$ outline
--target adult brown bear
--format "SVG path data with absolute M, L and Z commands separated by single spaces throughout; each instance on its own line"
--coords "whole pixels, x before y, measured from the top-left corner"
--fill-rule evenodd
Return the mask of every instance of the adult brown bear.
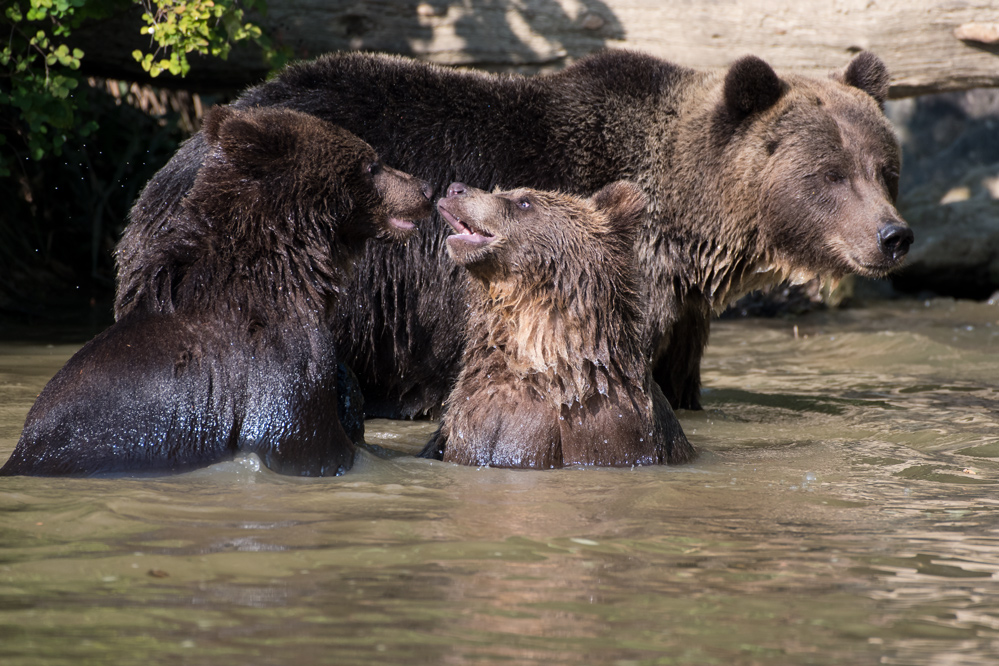
M 447 239 L 449 255 L 469 272 L 469 336 L 456 386 L 448 398 L 439 429 L 421 455 L 469 465 L 545 468 L 576 464 L 616 466 L 683 463 L 692 459 L 695 453 L 652 375 L 644 348 L 634 240 L 645 214 L 646 198 L 639 186 L 622 180 L 606 186 L 589 199 L 525 188 L 492 194 L 454 182 L 437 207 L 456 232 Z
M 238 451 L 256 452 L 268 468 L 287 475 L 335 475 L 351 467 L 355 447 L 337 416 L 337 349 L 331 333 L 330 310 L 353 256 L 369 237 L 404 240 L 416 230 L 412 221 L 430 215 L 429 186 L 413 177 L 383 166 L 372 148 L 352 134 L 306 113 L 272 108 L 241 111 L 221 107 L 207 116 L 203 136 L 211 149 L 183 205 L 174 207 L 160 234 L 144 249 L 148 259 L 139 271 L 144 292 L 127 314 L 77 352 L 46 386 L 29 413 L 20 440 L 0 475 L 90 475 L 108 473 L 160 473 L 186 470 L 231 458 Z
M 815 274 L 882 276 L 900 263 L 914 237 L 895 209 L 900 156 L 896 138 L 881 109 L 890 79 L 882 62 L 869 52 L 857 55 L 843 71 L 827 79 L 778 74 L 762 60 L 748 55 L 723 72 L 695 70 L 629 51 L 607 51 L 588 57 L 556 74 L 527 77 L 459 71 L 387 55 L 339 54 L 292 66 L 273 79 L 243 94 L 234 107 L 279 106 L 301 110 L 345 127 L 372 145 L 388 162 L 429 181 L 439 193 L 454 180 L 484 189 L 526 187 L 589 195 L 615 179 L 639 182 L 648 196 L 647 216 L 635 242 L 645 293 L 645 334 L 657 381 L 675 408 L 699 408 L 700 363 L 712 314 L 750 290 Z M 359 377 L 369 415 L 405 417 L 438 412 L 459 370 L 469 311 L 461 290 L 441 288 L 468 279 L 443 251 L 447 225 L 435 215 L 418 239 L 403 246 L 369 245 L 339 303 L 335 330 L 338 351 Z M 146 249 L 166 232 L 211 148 L 202 133 L 190 139 L 151 181 L 136 204 L 118 251 L 119 283 L 115 316 L 124 317 L 151 294 L 145 283 L 151 258 Z

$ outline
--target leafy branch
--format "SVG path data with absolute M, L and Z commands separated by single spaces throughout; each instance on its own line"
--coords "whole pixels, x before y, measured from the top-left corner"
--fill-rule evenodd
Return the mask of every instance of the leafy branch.
M 280 66 L 286 58 L 283 51 L 275 48 L 258 26 L 245 21 L 243 5 L 248 10 L 255 10 L 263 15 L 266 11 L 265 0 L 191 0 L 137 0 L 145 10 L 141 19 L 146 23 L 139 32 L 149 35 L 156 48 L 151 54 L 136 50 L 131 54 L 153 78 L 164 71 L 184 77 L 190 69 L 187 54 L 194 53 L 226 59 L 233 43 L 250 39 L 261 47 L 271 66 Z M 166 57 L 158 58 L 162 52 Z
M 79 86 L 79 77 L 74 73 L 79 69 L 83 51 L 69 47 L 64 41 L 82 21 L 92 17 L 101 17 L 111 8 L 112 2 L 93 2 L 88 6 L 85 0 L 16 0 L 4 10 L 2 26 L 8 26 L 5 43 L 0 48 L 0 107 L 8 107 L 0 117 L 3 124 L 0 146 L 8 144 L 8 135 L 19 137 L 26 148 L 31 159 L 39 160 L 47 153 L 59 154 L 68 135 L 87 136 L 97 127 L 91 122 L 78 123 L 76 119 L 76 105 L 70 93 Z M 0 157 L 0 175 L 8 175 L 11 159 L 6 150 Z
M 60 155 L 63 145 L 69 140 L 89 136 L 97 127 L 96 122 L 73 94 L 82 82 L 78 71 L 85 53 L 67 43 L 72 32 L 87 21 L 98 21 L 137 4 L 142 4 L 144 25 L 139 31 L 150 36 L 152 53 L 135 50 L 133 56 L 153 78 L 165 71 L 182 76 L 191 69 L 187 57 L 191 52 L 226 59 L 233 43 L 249 39 L 260 46 L 272 67 L 280 66 L 287 58 L 285 50 L 274 47 L 258 26 L 245 20 L 244 11 L 254 10 L 262 14 L 267 8 L 264 0 L 10 0 L 0 20 L 0 177 L 8 176 L 19 157 L 38 160 L 47 155 Z

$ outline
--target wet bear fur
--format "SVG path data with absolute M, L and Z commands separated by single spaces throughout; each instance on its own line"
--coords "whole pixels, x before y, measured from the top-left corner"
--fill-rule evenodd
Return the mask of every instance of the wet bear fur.
M 526 189 L 490 194 L 455 182 L 437 207 L 457 233 L 447 239 L 449 255 L 469 272 L 469 332 L 461 371 L 446 404 L 441 425 L 422 455 L 468 465 L 539 468 L 554 468 L 572 464 L 619 465 L 682 463 L 691 459 L 694 453 L 666 399 L 654 381 L 642 342 L 642 319 L 634 245 L 646 209 L 646 196 L 638 186 L 621 180 L 605 187 L 588 200 L 570 195 Z
M 145 250 L 148 259 L 141 268 L 142 293 L 137 306 L 76 353 L 46 386 L 29 413 L 21 438 L 0 474 L 69 475 L 177 472 L 229 459 L 238 451 L 255 452 L 269 469 L 291 475 L 336 475 L 352 467 L 355 448 L 337 417 L 337 352 L 330 313 L 352 258 L 369 237 L 403 240 L 416 230 L 411 221 L 431 214 L 428 185 L 382 165 L 371 147 L 350 133 L 308 114 L 274 108 L 246 111 L 219 108 L 207 117 L 203 134 L 210 150 L 188 195 Z
M 647 317 L 645 324 L 657 381 L 674 407 L 699 408 L 700 364 L 712 315 L 748 291 L 817 274 L 832 279 L 848 273 L 879 277 L 899 265 L 913 236 L 894 208 L 900 159 L 897 141 L 881 109 L 890 76 L 879 58 L 865 51 L 828 79 L 778 74 L 761 59 L 747 55 L 725 71 L 699 71 L 634 52 L 608 51 L 592 55 L 555 74 L 527 77 L 452 70 L 399 57 L 339 53 L 290 67 L 270 81 L 244 93 L 234 106 L 288 106 L 319 116 L 357 133 L 391 163 L 430 182 L 439 194 L 454 180 L 490 191 L 523 186 L 589 196 L 610 182 L 625 178 L 640 183 L 648 197 L 647 215 L 635 241 Z M 369 415 L 404 417 L 438 413 L 459 371 L 469 312 L 461 289 L 440 290 L 467 277 L 444 252 L 447 224 L 436 214 L 417 239 L 405 246 L 369 245 L 338 303 L 337 348 L 360 379 Z M 141 305 L 148 246 L 163 234 L 210 148 L 202 133 L 189 140 L 147 186 L 131 213 L 131 220 L 118 250 L 119 282 L 115 313 L 119 318 Z

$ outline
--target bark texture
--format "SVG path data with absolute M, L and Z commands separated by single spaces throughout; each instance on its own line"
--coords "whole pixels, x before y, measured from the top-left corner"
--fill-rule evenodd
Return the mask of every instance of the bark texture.
M 891 97 L 999 85 L 999 0 L 957 2 L 942 0 L 717 0 L 710 2 L 665 2 L 658 0 L 278 0 L 271 0 L 267 16 L 254 18 L 275 40 L 291 48 L 298 59 L 338 50 L 368 50 L 404 54 L 439 63 L 502 70 L 534 71 L 561 66 L 603 47 L 632 48 L 697 68 L 724 67 L 748 52 L 760 56 L 779 69 L 814 74 L 841 67 L 859 50 L 873 50 L 886 62 L 892 74 Z M 77 33 L 89 73 L 120 78 L 141 79 L 145 76 L 129 54 L 148 43 L 139 33 L 141 9 Z M 238 47 L 227 60 L 199 59 L 186 79 L 173 81 L 175 85 L 197 89 L 238 89 L 265 78 L 267 70 L 256 47 Z M 156 82 L 170 82 L 164 74 Z

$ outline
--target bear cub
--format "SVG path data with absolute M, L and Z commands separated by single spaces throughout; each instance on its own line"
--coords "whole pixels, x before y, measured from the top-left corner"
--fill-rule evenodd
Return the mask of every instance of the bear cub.
M 456 233 L 447 237 L 448 254 L 470 274 L 468 301 L 470 305 L 468 340 L 458 381 L 446 402 L 441 425 L 421 455 L 463 464 L 550 469 L 572 464 L 617 465 L 683 463 L 695 455 L 663 393 L 654 382 L 642 340 L 642 318 L 634 244 L 648 201 L 639 186 L 620 180 L 604 187 L 589 199 L 559 193 L 524 189 L 492 194 L 453 182 L 437 208 Z
M 22 436 L 0 475 L 76 475 L 177 472 L 230 459 L 237 451 L 255 452 L 271 471 L 296 475 L 338 475 L 351 467 L 355 450 L 337 415 L 337 359 L 330 314 L 352 261 L 367 239 L 406 240 L 432 211 L 429 185 L 381 164 L 374 150 L 354 135 L 330 123 L 297 111 L 272 108 L 241 111 L 223 107 L 208 113 L 203 132 L 212 147 L 183 206 L 150 241 L 141 290 L 134 294 L 136 307 L 75 354 L 47 385 L 28 414 Z

